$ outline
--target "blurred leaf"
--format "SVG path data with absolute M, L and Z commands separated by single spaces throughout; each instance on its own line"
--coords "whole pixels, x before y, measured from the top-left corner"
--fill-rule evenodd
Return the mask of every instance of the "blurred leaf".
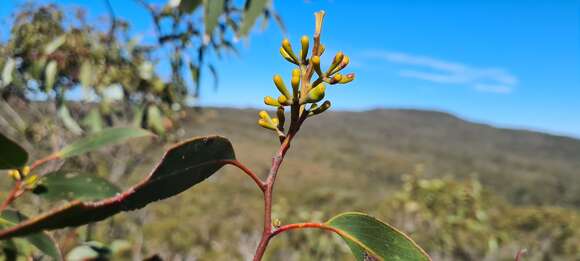
M 60 170 L 42 176 L 36 184 L 36 186 L 33 190 L 33 193 L 43 197 L 50 201 L 67 200 L 76 200 L 89 201 L 98 200 L 113 196 L 120 192 L 118 188 L 107 180 L 98 176 L 72 171 L 64 171 Z
M 65 127 L 74 134 L 77 135 L 81 135 L 83 132 L 82 128 L 77 123 L 70 114 L 70 113 L 68 109 L 65 105 L 62 105 L 58 111 L 58 115 L 61 119 L 62 120 Z
M 15 68 L 16 64 L 15 60 L 11 58 L 8 58 L 5 63 L 4 67 L 2 71 L 2 87 L 5 87 L 9 85 L 12 81 L 12 75 Z
M 83 120 L 83 124 L 89 128 L 91 133 L 95 133 L 101 131 L 103 128 L 103 122 L 101 116 L 98 109 L 97 108 L 93 108 Z
M 373 260 L 430 260 L 430 258 L 423 249 L 422 249 L 406 235 L 394 228 L 366 214 L 349 212 L 351 213 L 344 213 L 334 217 L 325 224 L 334 229 L 337 234 L 346 242 L 356 259 L 360 261 Z
M 205 0 L 204 4 L 205 10 L 205 33 L 206 37 L 210 38 L 214 29 L 217 25 L 219 20 L 220 15 L 224 12 L 225 0 Z
M 47 234 L 43 232 L 29 235 L 25 238 L 27 241 L 45 254 L 53 258 L 53 260 L 62 260 L 62 256 L 58 247 L 55 241 Z M 0 216 L 0 228 L 4 229 L 8 227 L 11 227 L 22 221 L 27 219 L 27 217 L 16 211 L 7 209 L 2 212 Z
M 86 202 L 76 201 L 24 222 L 14 227 L 0 231 L 0 239 L 22 236 L 40 231 L 82 225 L 103 220 L 122 211 L 129 211 L 145 207 L 149 203 L 167 198 L 176 195 L 205 180 L 226 164 L 225 160 L 235 160 L 235 155 L 231 143 L 227 139 L 217 136 L 192 139 L 176 145 L 167 151 L 161 161 L 149 176 L 137 185 L 114 197 L 95 202 Z
M 61 35 L 53 40 L 45 47 L 44 52 L 45 55 L 49 55 L 53 53 L 55 51 L 61 46 L 65 43 L 66 39 L 66 35 Z
M 147 126 L 158 134 L 163 135 L 165 131 L 165 129 L 163 123 L 163 117 L 158 107 L 154 105 L 152 105 L 148 107 L 147 116 Z
M 179 3 L 178 8 L 182 11 L 187 13 L 191 13 L 200 5 L 202 1 L 200 0 L 181 0 Z
M 45 91 L 46 93 L 50 92 L 53 88 L 55 83 L 57 72 L 57 62 L 53 60 L 51 60 L 47 65 L 45 71 Z
M 212 75 L 213 79 L 213 83 L 214 90 L 218 90 L 219 80 L 218 74 L 216 69 L 212 64 L 208 64 L 208 66 Z
M 266 0 L 247 0 L 246 4 L 242 23 L 238 32 L 238 36 L 246 36 L 258 18 L 265 8 L 268 1 Z
M 0 169 L 15 169 L 20 168 L 24 166 L 28 160 L 28 153 L 19 145 L 15 142 L 5 136 L 0 132 Z
M 143 129 L 131 128 L 109 128 L 90 135 L 67 146 L 55 154 L 57 156 L 62 159 L 75 156 L 99 149 L 105 146 L 121 143 L 129 139 L 134 138 L 152 135 L 152 133 Z
M 110 260 L 111 253 L 111 249 L 103 243 L 96 241 L 91 241 L 83 243 L 81 246 L 76 247 L 69 252 L 66 257 L 66 260 L 71 261 L 75 261 L 98 260 Z
M 93 67 L 91 62 L 87 60 L 82 63 L 79 74 L 79 78 L 81 85 L 85 88 L 90 88 L 93 82 Z

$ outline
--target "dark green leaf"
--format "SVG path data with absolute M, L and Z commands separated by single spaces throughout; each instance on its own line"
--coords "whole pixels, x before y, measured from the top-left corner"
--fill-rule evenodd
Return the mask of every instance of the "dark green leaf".
M 59 249 L 54 240 L 47 234 L 43 232 L 38 232 L 40 233 L 30 234 L 25 238 L 29 243 L 33 245 L 45 254 L 53 258 L 53 260 L 63 260 Z M 25 216 L 18 212 L 13 210 L 4 210 L 0 217 L 0 228 L 4 229 L 15 225 L 22 221 L 27 219 Z
M 98 176 L 71 171 L 66 171 L 60 170 L 45 175 L 37 182 L 33 192 L 38 195 L 52 201 L 61 200 L 79 200 L 86 201 L 99 200 L 105 198 L 114 196 L 120 192 L 119 189 L 107 180 Z
M 214 29 L 217 25 L 219 20 L 220 15 L 222 14 L 224 10 L 225 0 L 207 0 L 204 2 L 205 10 L 205 33 L 206 37 L 211 37 L 212 33 Z
M 15 142 L 11 140 L 5 136 L 0 132 L 0 169 L 15 169 L 20 168 L 24 166 L 28 160 L 28 153 L 20 146 Z
M 247 35 L 259 16 L 263 12 L 266 7 L 268 0 L 247 0 L 244 14 L 242 23 L 239 32 L 238 30 L 238 35 L 243 36 Z
M 121 143 L 131 138 L 134 138 L 152 135 L 152 133 L 142 129 L 132 128 L 109 128 L 93 134 L 75 142 L 67 146 L 55 154 L 57 156 L 62 159 L 80 155 L 103 147 L 109 145 Z
M 203 1 L 199 0 L 181 0 L 178 7 L 181 11 L 188 13 L 192 13 L 201 3 Z
M 236 159 L 231 143 L 223 137 L 213 136 L 192 139 L 176 145 L 167 151 L 159 164 L 148 177 L 137 185 L 114 197 L 95 202 L 87 202 L 75 201 L 67 205 L 26 221 L 8 229 L 0 231 L 0 239 L 26 235 L 44 230 L 57 229 L 72 226 L 78 226 L 99 221 L 123 211 L 128 211 L 143 208 L 149 203 L 167 198 L 176 195 L 201 182 L 213 174 L 231 160 Z
M 368 215 L 360 213 L 353 213 L 352 212 L 338 215 L 326 222 L 326 225 L 333 229 L 347 244 L 358 261 L 373 260 L 431 260 L 426 252 L 407 236 L 395 228 Z

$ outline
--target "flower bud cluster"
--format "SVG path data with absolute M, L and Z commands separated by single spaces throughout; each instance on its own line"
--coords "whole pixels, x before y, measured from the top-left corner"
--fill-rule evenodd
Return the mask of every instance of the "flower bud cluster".
M 330 101 L 325 99 L 327 89 L 327 85 L 347 84 L 355 79 L 354 73 L 350 73 L 342 74 L 341 71 L 347 67 L 351 59 L 341 51 L 337 52 L 334 57 L 331 64 L 324 70 L 321 64 L 321 57 L 325 50 L 325 46 L 320 43 L 320 34 L 324 12 L 315 12 L 316 22 L 316 29 L 311 46 L 309 36 L 302 36 L 300 40 L 300 50 L 296 53 L 288 39 L 284 39 L 281 44 L 280 53 L 283 58 L 297 67 L 291 71 L 290 84 L 291 89 L 287 87 L 281 74 L 274 75 L 273 80 L 274 84 L 279 92 L 279 96 L 268 96 L 264 97 L 264 104 L 271 106 L 276 107 L 276 118 L 271 118 L 266 111 L 260 111 L 258 124 L 265 128 L 276 132 L 280 137 L 284 136 L 285 109 L 290 108 L 292 117 L 290 122 L 291 126 L 295 122 L 305 118 L 319 114 L 329 109 L 331 105 Z M 316 79 L 312 81 L 315 75 Z

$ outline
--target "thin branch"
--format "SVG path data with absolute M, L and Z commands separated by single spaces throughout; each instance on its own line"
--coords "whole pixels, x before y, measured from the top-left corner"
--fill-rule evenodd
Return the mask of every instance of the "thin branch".
M 270 239 L 281 233 L 292 230 L 298 229 L 313 228 L 327 230 L 337 233 L 339 233 L 340 232 L 336 229 L 332 227 L 326 226 L 328 225 L 321 223 L 317 223 L 307 222 L 305 223 L 297 223 L 285 225 L 280 227 L 272 232 L 270 236 Z
M 14 186 L 7 198 L 4 201 L 0 207 L 0 213 L 6 209 L 19 195 L 18 191 L 19 192 L 21 187 L 22 181 L 17 181 Z
M 266 183 L 261 180 L 255 173 L 240 162 L 236 160 L 227 160 L 223 162 L 237 167 L 250 177 L 263 192 L 265 191 L 267 186 Z

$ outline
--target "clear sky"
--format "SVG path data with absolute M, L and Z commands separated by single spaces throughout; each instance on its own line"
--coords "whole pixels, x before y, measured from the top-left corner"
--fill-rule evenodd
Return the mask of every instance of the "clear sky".
M 375 108 L 415 108 L 434 109 L 453 113 L 467 119 L 505 127 L 524 128 L 580 137 L 580 1 L 525 1 L 521 0 L 463 1 L 355 1 L 351 0 L 317 1 L 278 1 L 273 2 L 289 30 L 287 35 L 296 47 L 302 34 L 312 35 L 313 27 L 313 12 L 323 9 L 327 12 L 322 39 L 328 54 L 341 50 L 350 55 L 352 64 L 349 69 L 357 74 L 355 82 L 346 86 L 329 88 L 327 95 L 332 101 L 335 108 L 346 110 L 361 110 Z M 206 105 L 246 107 L 263 107 L 261 102 L 264 95 L 276 95 L 271 78 L 277 72 L 289 78 L 291 66 L 278 55 L 279 44 L 284 36 L 272 22 L 265 31 L 255 28 L 250 41 L 239 41 L 240 57 L 230 56 L 216 62 L 220 75 L 220 86 L 217 92 L 211 91 L 211 81 L 204 81 L 205 87 L 201 102 Z M 130 0 L 112 0 L 116 14 L 132 22 L 134 32 L 142 32 L 145 38 L 151 36 L 152 24 L 146 12 Z M 86 7 L 93 18 L 106 14 L 103 1 L 91 0 L 57 1 L 64 5 L 76 5 Z M 0 2 L 0 17 L 4 18 L 13 11 L 16 4 L 23 1 L 9 0 Z

